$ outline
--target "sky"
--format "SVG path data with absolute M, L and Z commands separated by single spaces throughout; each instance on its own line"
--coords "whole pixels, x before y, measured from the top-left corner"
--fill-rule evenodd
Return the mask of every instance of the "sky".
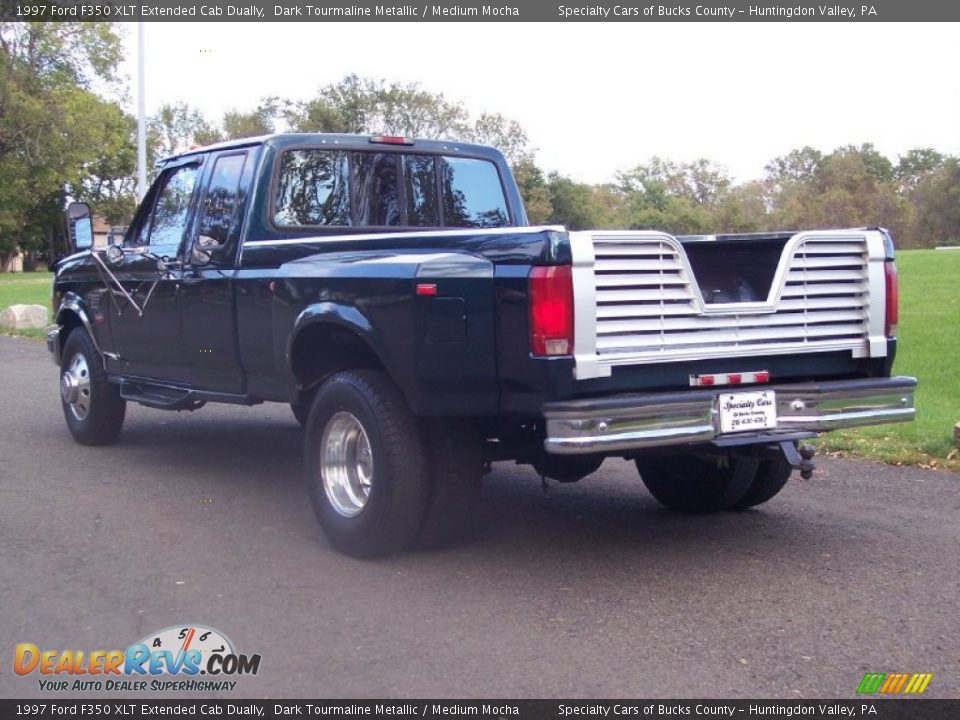
M 303 99 L 350 73 L 388 81 L 413 82 L 463 104 L 471 113 L 499 112 L 519 122 L 529 135 L 539 165 L 582 182 L 601 183 L 655 155 L 679 162 L 705 157 L 724 165 L 738 182 L 759 178 L 769 160 L 807 144 L 825 151 L 843 145 L 870 142 L 893 160 L 916 146 L 960 155 L 960 34 L 955 24 L 881 23 L 423 23 L 149 23 L 145 23 L 146 101 L 148 115 L 165 102 L 187 101 L 215 121 L 228 109 L 251 109 L 263 95 Z M 123 27 L 133 98 L 136 92 L 136 25 Z

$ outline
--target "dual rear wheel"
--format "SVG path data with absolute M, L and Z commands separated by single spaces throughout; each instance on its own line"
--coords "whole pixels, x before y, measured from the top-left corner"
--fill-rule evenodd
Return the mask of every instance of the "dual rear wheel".
M 670 509 L 684 512 L 699 513 L 744 509 L 765 503 L 782 491 L 793 469 L 780 453 L 766 455 L 752 451 L 742 450 L 737 452 L 652 454 L 638 457 L 635 464 L 646 487 L 659 502 Z
M 444 545 L 462 533 L 473 515 L 479 494 L 482 459 L 477 434 L 455 424 L 418 422 L 409 411 L 400 391 L 381 371 L 361 370 L 341 372 L 329 378 L 316 392 L 306 424 L 306 466 L 311 497 L 317 518 L 334 547 L 349 555 L 372 558 L 401 551 L 409 547 L 429 548 Z M 704 513 L 757 506 L 775 497 L 786 484 L 793 469 L 781 455 L 746 449 L 708 453 L 681 452 L 644 455 L 635 459 L 642 480 L 657 500 L 669 508 L 683 512 Z
M 418 422 L 409 411 L 400 390 L 382 373 L 371 369 L 339 372 L 327 379 L 315 394 L 306 424 L 305 455 L 308 485 L 314 510 L 330 542 L 343 553 L 359 557 L 380 557 L 412 547 L 427 549 L 444 545 L 462 533 L 470 521 L 479 496 L 482 465 L 478 438 L 465 427 Z

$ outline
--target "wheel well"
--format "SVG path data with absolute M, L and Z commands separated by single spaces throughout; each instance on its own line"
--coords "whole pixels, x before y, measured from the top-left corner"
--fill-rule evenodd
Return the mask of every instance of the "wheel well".
M 64 310 L 57 319 L 61 327 L 59 334 L 60 336 L 60 345 L 61 353 L 71 332 L 77 328 L 83 328 L 84 324 L 78 314 L 71 310 Z
M 323 381 L 327 377 L 336 372 L 346 369 L 372 369 L 385 370 L 382 362 L 367 342 L 354 331 L 332 324 L 318 323 L 302 329 L 294 341 L 291 352 L 291 368 L 300 390 L 307 390 Z

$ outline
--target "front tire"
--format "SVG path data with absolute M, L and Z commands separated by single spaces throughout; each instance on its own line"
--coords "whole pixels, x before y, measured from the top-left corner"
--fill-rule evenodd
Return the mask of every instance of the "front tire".
M 369 370 L 339 372 L 327 379 L 317 392 L 307 424 L 305 442 L 305 462 L 309 492 L 315 513 L 326 535 L 337 550 L 353 557 L 373 558 L 400 552 L 408 547 L 421 527 L 428 501 L 429 479 L 428 464 L 415 421 L 398 389 L 383 373 Z
M 753 484 L 759 464 L 758 454 L 750 452 L 708 453 L 662 453 L 641 456 L 636 459 L 636 465 L 644 483 L 653 496 L 664 506 L 677 511 L 689 513 L 708 513 L 729 509 L 741 502 Z
M 112 444 L 119 435 L 124 421 L 126 404 L 120 395 L 119 387 L 109 382 L 99 354 L 86 330 L 79 328 L 70 333 L 64 347 L 61 360 L 61 378 L 60 382 L 61 402 L 67 426 L 77 442 L 91 446 Z

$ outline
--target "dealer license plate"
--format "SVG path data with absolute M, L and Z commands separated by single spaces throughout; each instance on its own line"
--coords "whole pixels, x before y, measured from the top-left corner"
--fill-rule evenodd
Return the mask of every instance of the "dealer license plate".
M 718 401 L 721 433 L 728 433 L 771 429 L 776 428 L 777 424 L 775 391 L 769 391 L 719 394 Z

